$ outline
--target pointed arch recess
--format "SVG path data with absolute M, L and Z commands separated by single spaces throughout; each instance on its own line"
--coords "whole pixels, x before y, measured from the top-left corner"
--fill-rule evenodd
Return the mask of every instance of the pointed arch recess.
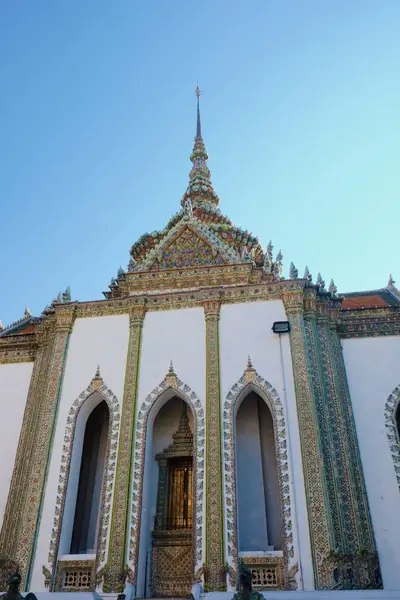
M 298 569 L 298 564 L 295 558 L 293 534 L 292 497 L 293 493 L 290 475 L 289 447 L 284 407 L 277 392 L 273 386 L 259 375 L 253 367 L 249 358 L 248 367 L 240 378 L 232 387 L 226 397 L 223 408 L 223 453 L 227 540 L 227 557 L 230 570 L 231 585 L 236 586 L 237 568 L 239 560 L 237 526 L 237 506 L 234 425 L 236 410 L 238 401 L 252 391 L 260 395 L 266 402 L 271 413 L 273 424 L 281 514 L 282 545 L 284 566 L 285 589 L 297 589 L 295 575 Z
M 71 460 L 77 420 L 80 409 L 93 393 L 98 393 L 107 404 L 110 416 L 104 479 L 101 493 L 99 531 L 96 556 L 96 573 L 106 564 L 106 553 L 109 535 L 109 526 L 111 519 L 111 512 L 116 463 L 120 418 L 120 407 L 117 397 L 107 386 L 97 370 L 96 374 L 89 385 L 72 404 L 68 414 L 64 438 L 54 517 L 48 560 L 54 573 L 56 567 L 62 528 L 63 516 L 70 471 Z
M 396 475 L 397 482 L 400 492 L 400 439 L 396 419 L 396 414 L 400 401 L 400 384 L 392 392 L 389 396 L 385 404 L 385 408 L 384 413 L 386 430 L 394 468 Z
M 203 529 L 204 525 L 203 512 L 205 445 L 205 416 L 203 407 L 196 393 L 186 384 L 179 379 L 174 372 L 171 365 L 170 371 L 164 379 L 146 398 L 140 406 L 136 419 L 132 492 L 129 546 L 129 567 L 128 580 L 132 583 L 136 583 L 139 552 L 139 541 L 141 521 L 143 483 L 145 462 L 147 421 L 150 411 L 160 397 L 169 390 L 175 391 L 177 396 L 185 400 L 190 407 L 194 415 L 195 431 L 194 455 L 195 462 L 194 485 L 194 505 L 193 526 L 194 566 L 196 571 L 202 566 L 203 552 Z

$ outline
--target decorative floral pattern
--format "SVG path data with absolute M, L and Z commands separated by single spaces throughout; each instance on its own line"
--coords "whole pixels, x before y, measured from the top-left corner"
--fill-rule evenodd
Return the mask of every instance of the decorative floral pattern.
M 173 374 L 172 376 L 167 374 L 165 378 L 146 398 L 139 407 L 136 424 L 135 434 L 133 480 L 129 545 L 129 558 L 130 578 L 136 580 L 139 545 L 140 526 L 141 522 L 142 498 L 146 440 L 146 431 L 149 412 L 161 395 L 169 389 L 175 390 L 178 396 L 185 400 L 192 409 L 196 428 L 194 458 L 195 462 L 194 491 L 195 502 L 194 509 L 194 557 L 195 571 L 201 566 L 203 555 L 203 531 L 204 527 L 203 520 L 204 487 L 205 465 L 205 415 L 200 401 L 195 392 Z
M 398 486 L 400 492 L 400 442 L 399 433 L 396 420 L 396 414 L 400 400 L 400 384 L 392 391 L 385 404 L 385 413 L 384 411 L 386 430 L 388 439 Z
M 249 366 L 241 377 L 228 393 L 223 407 L 223 459 L 224 469 L 227 541 L 228 541 L 227 552 L 228 564 L 235 570 L 238 564 L 237 507 L 235 466 L 234 425 L 235 411 L 239 398 L 253 391 L 266 400 L 272 416 L 274 432 L 281 510 L 281 520 L 282 542 L 285 571 L 285 589 L 295 589 L 295 582 L 289 582 L 287 574 L 290 569 L 296 562 L 293 532 L 292 500 L 294 492 L 290 474 L 291 470 L 290 466 L 289 447 L 287 434 L 285 410 L 278 394 L 271 384 L 258 375 L 249 362 Z
M 56 566 L 66 497 L 77 418 L 80 410 L 85 401 L 94 393 L 98 393 L 107 404 L 110 412 L 110 420 L 106 460 L 101 502 L 98 543 L 96 560 L 97 570 L 103 567 L 106 561 L 106 553 L 111 512 L 119 431 L 120 415 L 120 408 L 117 398 L 109 388 L 105 385 L 100 376 L 96 374 L 89 386 L 79 396 L 71 406 L 67 420 L 65 432 L 56 502 L 55 512 L 48 559 L 54 570 Z
M 185 229 L 171 245 L 166 248 L 159 263 L 153 268 L 161 268 L 166 269 L 205 265 L 220 265 L 224 264 L 222 257 L 213 250 L 210 246 L 206 244 L 194 233 L 190 229 Z

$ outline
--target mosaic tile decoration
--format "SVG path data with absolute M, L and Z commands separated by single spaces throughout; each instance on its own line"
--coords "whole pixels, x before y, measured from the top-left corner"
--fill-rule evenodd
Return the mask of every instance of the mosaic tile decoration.
M 73 446 L 78 415 L 83 405 L 92 394 L 97 393 L 106 402 L 109 409 L 110 419 L 105 467 L 100 508 L 99 531 L 97 546 L 96 571 L 102 568 L 105 564 L 112 504 L 120 419 L 120 406 L 118 400 L 111 390 L 107 387 L 100 376 L 96 375 L 88 387 L 80 394 L 71 407 L 68 415 L 64 438 L 54 518 L 49 551 L 48 560 L 54 573 L 57 561 L 61 533 L 65 502 L 67 492 Z
M 195 570 L 201 566 L 203 557 L 203 531 L 204 527 L 203 515 L 205 464 L 205 419 L 204 410 L 199 399 L 193 390 L 174 375 L 168 375 L 146 398 L 140 406 L 138 411 L 135 432 L 133 478 L 131 507 L 128 565 L 130 570 L 129 576 L 131 584 L 136 582 L 139 553 L 139 540 L 141 521 L 143 482 L 144 477 L 147 421 L 151 409 L 160 397 L 168 390 L 172 390 L 189 405 L 193 413 L 195 425 L 194 438 L 195 442 L 194 457 L 194 516 L 193 520 L 194 526 L 193 536 L 194 540 L 194 558 Z
M 234 430 L 234 422 L 236 409 L 238 401 L 249 393 L 254 392 L 260 396 L 267 404 L 272 416 L 273 424 L 281 514 L 281 528 L 284 571 L 284 589 L 298 589 L 295 580 L 289 581 L 288 572 L 297 563 L 293 529 L 293 514 L 292 509 L 294 493 L 291 471 L 285 409 L 279 395 L 272 385 L 260 376 L 252 366 L 249 358 L 249 364 L 243 375 L 232 387 L 226 397 L 223 407 L 223 456 L 225 491 L 226 521 L 228 545 L 227 550 L 227 560 L 233 571 L 230 575 L 230 582 L 232 587 L 236 587 L 237 569 L 239 559 L 238 554 L 236 471 L 235 463 Z

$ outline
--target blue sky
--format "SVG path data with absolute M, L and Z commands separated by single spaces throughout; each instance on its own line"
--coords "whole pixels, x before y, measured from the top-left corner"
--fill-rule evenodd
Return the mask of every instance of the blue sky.
M 328 283 L 332 276 L 341 292 L 385 287 L 390 272 L 400 280 L 399 241 L 400 197 L 400 2 L 396 0 L 250 0 L 246 2 L 205 0 L 197 3 L 178 0 L 39 0 L 34 2 L 3 0 L 0 4 L 0 82 L 1 130 L 0 155 L 1 242 L 0 263 L 1 275 L 0 318 L 5 326 L 20 317 L 27 304 L 36 316 L 69 284 L 75 300 L 99 299 L 120 265 L 127 266 L 130 245 L 144 232 L 162 228 L 179 207 L 190 169 L 189 157 L 195 132 L 195 87 L 198 80 L 202 89 L 202 125 L 214 186 L 221 199 L 220 209 L 236 223 L 257 235 L 264 246 L 271 238 L 277 251 L 282 248 L 286 275 L 292 259 L 302 275 L 306 263 L 315 277 L 319 270 Z

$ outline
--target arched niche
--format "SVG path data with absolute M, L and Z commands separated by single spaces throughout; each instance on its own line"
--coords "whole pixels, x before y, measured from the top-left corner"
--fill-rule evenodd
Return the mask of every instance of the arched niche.
M 53 528 L 49 552 L 49 562 L 51 566 L 54 578 L 57 561 L 61 556 L 68 556 L 71 552 L 72 535 L 75 517 L 83 448 L 86 426 L 91 415 L 102 403 L 106 403 L 109 416 L 107 435 L 107 446 L 105 456 L 96 528 L 98 533 L 96 537 L 95 560 L 97 571 L 105 565 L 106 560 L 113 489 L 114 484 L 120 417 L 120 408 L 117 398 L 110 389 L 106 386 L 97 370 L 96 374 L 87 388 L 78 397 L 71 406 L 67 419 L 61 462 Z M 106 487 L 109 493 L 105 494 Z M 96 484 L 99 485 L 99 477 Z
M 238 539 L 238 550 L 244 552 L 260 552 L 282 550 L 281 509 L 278 485 L 278 478 L 273 421 L 268 405 L 258 392 L 249 385 L 237 402 L 234 421 L 237 507 Z
M 166 377 L 146 398 L 139 407 L 136 421 L 131 514 L 131 524 L 128 563 L 130 571 L 129 576 L 129 581 L 137 585 L 136 594 L 143 597 L 146 593 L 146 568 L 152 523 L 152 516 L 149 512 L 151 497 L 151 479 L 149 475 L 149 465 L 154 466 L 154 457 L 152 457 L 154 423 L 158 414 L 169 401 L 175 398 L 186 403 L 193 416 L 193 469 L 194 485 L 193 522 L 197 524 L 193 529 L 193 545 L 194 571 L 202 565 L 204 553 L 203 516 L 204 454 L 205 429 L 204 410 L 195 392 L 178 378 L 171 367 Z M 153 497 L 154 495 L 154 477 L 153 479 Z
M 232 387 L 225 398 L 222 417 L 223 421 L 224 495 L 226 509 L 225 513 L 226 525 L 226 557 L 229 569 L 229 581 L 232 588 L 237 587 L 237 568 L 239 561 L 238 516 L 236 445 L 236 419 L 242 404 L 248 398 L 252 396 L 266 404 L 265 409 L 270 413 L 272 421 L 276 468 L 277 487 L 279 502 L 279 519 L 281 550 L 274 551 L 247 553 L 241 554 L 253 554 L 248 560 L 258 561 L 255 554 L 275 554 L 270 558 L 271 564 L 275 561 L 283 561 L 283 580 L 278 584 L 287 589 L 297 589 L 297 583 L 295 577 L 298 570 L 297 550 L 295 552 L 293 501 L 294 493 L 291 472 L 290 447 L 286 422 L 286 410 L 275 388 L 257 373 L 249 359 L 247 368 L 239 379 Z M 276 540 L 277 532 L 275 526 L 274 536 Z

